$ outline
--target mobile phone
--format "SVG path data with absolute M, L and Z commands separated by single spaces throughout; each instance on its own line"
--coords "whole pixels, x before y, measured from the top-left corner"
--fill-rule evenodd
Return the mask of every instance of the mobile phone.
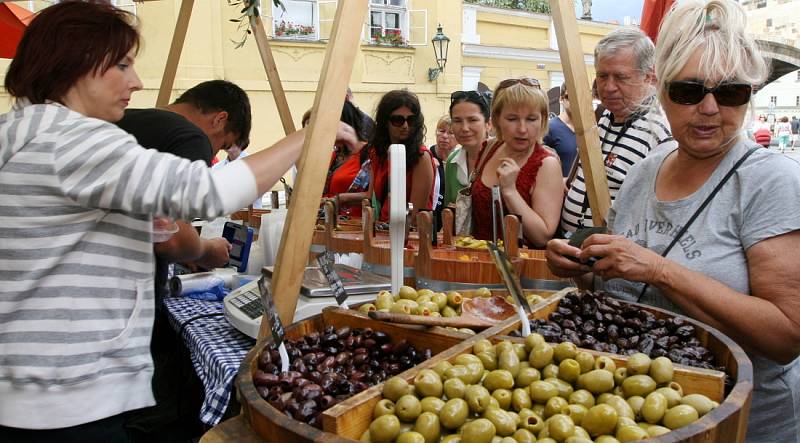
M 581 228 L 575 231 L 569 239 L 568 244 L 575 247 L 580 248 L 584 241 L 590 236 L 594 234 L 605 234 L 609 233 L 608 227 L 587 227 L 585 228 Z M 565 256 L 568 259 L 575 262 L 587 265 L 591 267 L 596 262 L 603 257 L 591 257 L 585 262 L 580 261 L 577 257 Z

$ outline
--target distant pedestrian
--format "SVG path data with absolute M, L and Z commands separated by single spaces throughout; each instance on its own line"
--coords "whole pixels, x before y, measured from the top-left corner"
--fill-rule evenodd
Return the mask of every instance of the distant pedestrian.
M 792 129 L 787 116 L 784 116 L 780 118 L 780 120 L 775 126 L 775 133 L 778 139 L 780 152 L 783 153 L 788 146 L 792 132 Z
M 798 135 L 800 132 L 800 120 L 798 120 L 797 116 L 793 116 L 791 122 L 790 121 L 792 136 L 791 134 L 791 138 L 792 148 L 794 149 L 797 143 Z

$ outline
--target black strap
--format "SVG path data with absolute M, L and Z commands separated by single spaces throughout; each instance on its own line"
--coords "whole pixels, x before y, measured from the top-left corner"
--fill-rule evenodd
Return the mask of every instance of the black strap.
M 696 219 L 708 205 L 716 194 L 720 191 L 723 186 L 730 178 L 744 161 L 753 153 L 757 150 L 762 148 L 759 146 L 754 146 L 749 149 L 732 167 L 693 214 L 687 222 L 675 236 L 671 242 L 662 253 L 661 256 L 665 257 L 677 243 Z M 649 286 L 649 284 L 645 284 L 637 298 L 637 302 L 639 302 Z

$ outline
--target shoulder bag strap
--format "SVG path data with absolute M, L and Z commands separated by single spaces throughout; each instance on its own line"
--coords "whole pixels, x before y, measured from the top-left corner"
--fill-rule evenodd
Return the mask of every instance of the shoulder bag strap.
M 732 167 L 688 220 L 666 248 L 661 254 L 664 258 L 678 242 L 692 224 L 708 205 L 716 194 L 720 191 L 723 186 L 731 177 L 744 161 L 757 150 L 761 148 L 760 145 L 749 149 Z M 649 286 L 649 284 L 645 284 L 637 298 L 637 302 L 639 302 Z

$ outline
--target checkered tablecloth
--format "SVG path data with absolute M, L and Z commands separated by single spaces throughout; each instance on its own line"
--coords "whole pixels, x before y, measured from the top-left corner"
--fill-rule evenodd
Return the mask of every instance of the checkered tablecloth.
M 224 309 L 223 302 L 197 300 L 179 297 L 165 299 L 164 303 L 169 313 L 169 319 L 174 329 L 181 332 L 182 337 L 191 355 L 192 364 L 205 389 L 205 397 L 200 413 L 200 420 L 207 425 L 214 426 L 219 423 L 225 412 L 234 388 L 233 381 L 245 356 L 253 347 L 256 341 L 240 332 L 228 323 L 223 315 Z

